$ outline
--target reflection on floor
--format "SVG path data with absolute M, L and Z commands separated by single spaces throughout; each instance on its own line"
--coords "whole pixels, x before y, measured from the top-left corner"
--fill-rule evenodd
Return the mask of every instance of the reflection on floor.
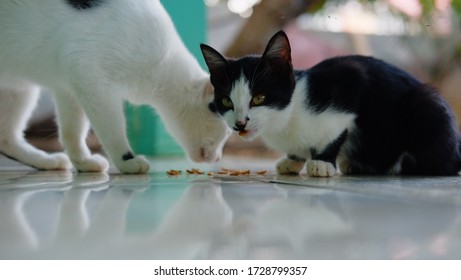
M 426 178 L 396 177 L 337 177 L 329 179 L 318 179 L 302 176 L 278 177 L 273 174 L 273 162 L 231 158 L 217 165 L 193 165 L 185 161 L 158 159 L 153 162 L 153 172 L 147 175 L 95 174 L 79 174 L 68 172 L 49 172 L 37 171 L 0 157 L 0 259 L 461 259 L 461 177 Z M 215 173 L 214 176 L 184 174 L 170 178 L 164 171 L 174 168 L 183 170 L 196 166 L 205 171 L 217 171 L 222 167 L 252 169 L 252 175 L 236 176 Z M 258 176 L 253 171 L 267 169 L 270 173 Z

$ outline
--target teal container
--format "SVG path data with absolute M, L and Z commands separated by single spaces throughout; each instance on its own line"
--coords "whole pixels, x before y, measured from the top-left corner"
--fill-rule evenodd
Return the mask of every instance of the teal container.
M 169 134 L 166 130 L 160 118 L 150 106 L 136 106 L 126 103 L 125 108 L 128 138 L 135 153 L 150 156 L 173 156 L 184 155 L 184 151 Z M 199 44 L 206 41 L 206 9 L 203 0 L 162 0 L 161 2 L 171 17 L 179 34 L 186 46 L 199 61 L 204 68 L 204 62 L 201 55 Z

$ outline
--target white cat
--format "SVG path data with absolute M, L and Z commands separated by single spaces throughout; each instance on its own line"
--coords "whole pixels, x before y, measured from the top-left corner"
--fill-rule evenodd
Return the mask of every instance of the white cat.
M 183 44 L 169 16 L 158 0 L 29 0 L 11 1 L 0 1 L 0 152 L 19 161 L 40 169 L 70 169 L 71 163 L 80 172 L 102 172 L 108 169 L 108 161 L 100 155 L 92 155 L 86 145 L 85 140 L 90 123 L 115 166 L 123 173 L 146 173 L 150 166 L 144 157 L 133 155 L 126 136 L 123 109 L 124 99 L 136 104 L 147 104 L 153 106 L 166 124 L 168 130 L 183 147 L 192 161 L 215 161 L 220 158 L 223 145 L 230 132 L 221 119 L 209 110 L 208 106 L 213 98 L 213 92 L 208 76 Z M 57 110 L 60 138 L 67 153 L 48 154 L 28 144 L 22 135 L 39 95 L 41 86 L 53 90 Z

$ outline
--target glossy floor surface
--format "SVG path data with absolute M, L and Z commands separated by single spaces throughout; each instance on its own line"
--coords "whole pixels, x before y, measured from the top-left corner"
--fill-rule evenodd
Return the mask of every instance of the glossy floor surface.
M 217 166 L 194 166 L 182 160 L 153 160 L 152 173 L 144 175 L 96 174 L 81 174 L 61 172 L 39 172 L 4 158 L 0 158 L 0 259 L 461 259 L 461 177 L 426 178 L 376 177 L 337 177 L 329 179 L 307 178 L 303 176 L 278 177 L 273 174 L 273 161 L 261 161 L 237 158 L 226 159 Z M 217 174 L 221 167 L 251 169 L 252 175 L 232 176 L 228 174 Z M 214 175 L 187 175 L 186 168 L 198 167 L 205 171 L 214 171 Z M 168 176 L 165 171 L 173 168 L 184 170 L 180 176 Z M 268 174 L 259 175 L 254 172 L 268 168 Z

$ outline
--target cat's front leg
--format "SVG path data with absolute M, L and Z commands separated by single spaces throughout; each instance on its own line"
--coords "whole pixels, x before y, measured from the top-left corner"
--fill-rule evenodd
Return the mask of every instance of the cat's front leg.
M 127 139 L 125 125 L 125 120 L 123 106 L 123 101 L 118 97 L 106 92 L 95 92 L 91 94 L 85 92 L 81 92 L 76 96 L 79 102 L 89 119 L 92 126 L 101 142 L 104 149 L 114 164 L 120 172 L 133 174 L 146 173 L 149 169 L 149 162 L 142 156 L 135 156 L 132 151 Z
M 304 167 L 304 165 L 306 161 L 306 159 L 302 158 L 292 155 L 288 155 L 287 157 L 282 159 L 277 162 L 276 167 L 277 174 L 290 175 L 295 175 L 299 174 Z
M 319 153 L 314 149 L 311 149 L 312 160 L 309 160 L 306 164 L 307 172 L 309 176 L 318 177 L 333 177 L 336 173 L 336 159 L 341 147 L 345 141 L 347 136 L 347 130 L 346 130 L 338 136 L 335 140 L 330 143 Z
M 109 167 L 109 163 L 103 156 L 96 154 L 92 154 L 86 143 L 86 139 L 89 128 L 89 122 L 83 110 L 76 99 L 69 94 L 63 93 L 55 95 L 55 99 L 59 128 L 60 139 L 64 146 L 66 152 L 70 158 L 74 166 L 74 168 L 81 172 L 103 172 L 107 171 Z

